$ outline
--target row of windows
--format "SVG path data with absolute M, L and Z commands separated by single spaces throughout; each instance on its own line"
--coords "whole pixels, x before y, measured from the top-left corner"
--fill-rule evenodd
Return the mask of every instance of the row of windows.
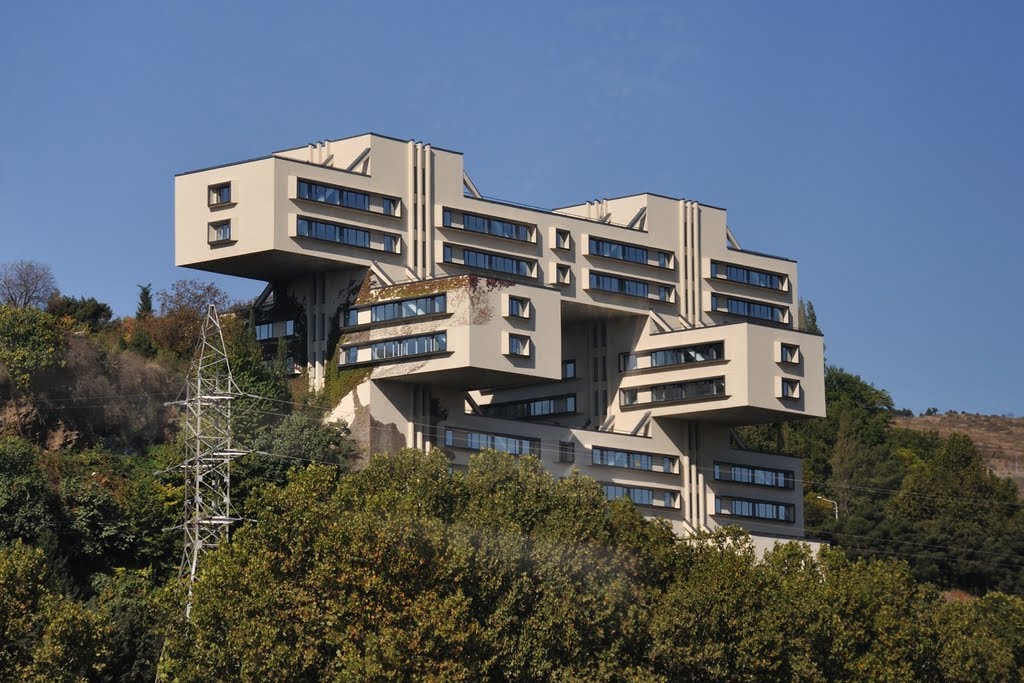
M 366 248 L 370 248 L 370 232 L 362 229 L 299 217 L 297 221 L 297 236 L 306 237 Z M 390 236 L 385 236 L 385 250 L 394 251 L 394 238 Z M 391 243 L 387 242 L 390 237 Z
M 737 516 L 776 521 L 795 522 L 795 509 L 794 505 L 742 499 L 715 497 L 715 514 L 729 514 Z
M 371 315 L 371 322 L 379 322 L 396 319 L 420 316 L 446 312 L 446 294 L 437 295 L 402 301 L 377 304 L 370 307 Z
M 671 402 L 723 395 L 725 394 L 725 382 L 723 377 L 677 383 L 650 386 L 650 403 Z M 620 402 L 622 406 L 637 405 L 639 396 L 639 389 L 622 389 Z
M 776 274 L 712 261 L 711 266 L 711 277 L 722 278 L 735 282 L 772 289 L 782 289 L 783 278 Z
M 704 344 L 653 351 L 649 353 L 650 367 L 660 367 L 718 360 L 724 359 L 724 345 L 721 341 L 716 343 Z M 622 353 L 620 357 L 620 372 L 637 369 L 637 361 L 638 355 L 634 353 Z
M 463 249 L 463 265 L 478 268 L 527 277 L 532 277 L 533 264 L 529 261 L 468 249 Z M 446 244 L 443 249 L 443 258 L 445 262 L 450 263 L 454 262 L 452 248 Z
M 530 227 L 507 221 L 465 213 L 463 217 L 463 226 L 465 230 L 527 242 L 531 242 Z M 444 227 L 452 227 L 452 211 L 445 209 L 442 216 L 442 223 Z
M 590 288 L 644 298 L 648 298 L 650 285 L 646 282 L 614 276 L 590 272 Z M 663 301 L 672 301 L 672 288 L 668 286 L 658 286 L 658 300 Z
M 589 241 L 589 254 L 614 259 L 633 262 L 648 265 L 648 249 L 641 247 L 633 246 L 591 237 Z M 671 255 L 665 252 L 657 251 L 658 267 L 671 268 Z
M 670 491 L 656 491 L 651 489 L 638 487 L 628 487 L 609 484 L 605 484 L 603 487 L 607 500 L 614 500 L 620 498 L 627 498 L 637 505 L 676 507 L 675 500 L 675 493 Z
M 571 413 L 576 412 L 576 396 L 572 394 L 563 396 L 539 399 L 532 399 L 505 403 L 493 404 L 481 407 L 481 412 L 484 416 L 489 417 L 512 419 L 521 418 L 528 418 Z
M 341 188 L 299 179 L 298 184 L 298 198 L 367 211 L 370 211 L 370 196 L 365 193 L 348 190 Z M 387 215 L 394 215 L 397 205 L 394 199 L 383 197 L 382 202 L 382 212 Z
M 792 489 L 794 485 L 794 472 L 781 471 L 735 464 L 726 464 L 714 463 L 713 470 L 715 480 L 779 488 Z
M 477 432 L 464 432 L 464 439 L 459 439 L 456 444 L 456 433 L 450 429 L 446 429 L 444 437 L 446 446 L 453 447 L 462 447 L 476 451 L 489 449 L 514 455 L 522 455 L 527 454 L 540 455 L 540 440 L 531 439 Z
M 427 354 L 446 350 L 446 332 L 432 334 L 395 340 L 377 342 L 371 345 L 371 359 L 376 360 Z
M 747 300 L 724 296 L 728 312 L 732 314 L 778 322 L 783 322 L 785 318 L 785 310 L 779 307 Z M 718 311 L 720 296 L 712 294 L 712 308 Z
M 591 272 L 590 277 L 590 288 L 595 289 L 646 298 L 650 289 L 648 283 L 624 278 Z
M 258 341 L 269 339 L 274 337 L 274 322 L 267 322 L 255 326 L 255 336 Z M 294 336 L 294 320 L 289 320 L 285 322 L 285 332 L 283 336 Z
M 657 471 L 671 473 L 675 471 L 675 459 L 667 456 L 658 456 L 649 454 L 594 447 L 592 451 L 592 464 L 648 471 Z

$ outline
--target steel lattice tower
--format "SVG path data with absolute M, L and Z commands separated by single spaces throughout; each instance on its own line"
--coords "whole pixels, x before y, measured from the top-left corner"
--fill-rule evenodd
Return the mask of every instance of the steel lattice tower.
M 199 344 L 189 372 L 185 396 L 186 457 L 180 466 L 184 471 L 185 484 L 184 507 L 184 545 L 178 578 L 187 578 L 189 587 L 185 615 L 191 615 L 192 592 L 200 557 L 204 552 L 215 548 L 227 539 L 230 525 L 235 520 L 231 515 L 230 486 L 230 461 L 247 452 L 233 448 L 231 425 L 233 401 L 241 394 L 232 377 L 218 314 L 214 306 L 209 305 Z

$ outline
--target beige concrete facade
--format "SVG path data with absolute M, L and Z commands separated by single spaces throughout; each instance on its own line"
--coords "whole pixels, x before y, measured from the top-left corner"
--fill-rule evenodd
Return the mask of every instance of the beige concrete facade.
M 178 175 L 175 184 L 176 264 L 269 283 L 257 304 L 257 335 L 271 358 L 281 342 L 315 387 L 330 379 L 353 387 L 331 415 L 347 421 L 368 453 L 409 446 L 444 449 L 455 468 L 464 467 L 470 453 L 486 448 L 536 454 L 556 477 L 578 468 L 604 484 L 609 497 L 628 496 L 650 516 L 665 518 L 683 533 L 735 522 L 767 537 L 802 536 L 801 462 L 796 458 L 743 451 L 730 434 L 736 425 L 824 416 L 823 347 L 821 337 L 797 331 L 797 263 L 742 249 L 726 223 L 726 210 L 692 201 L 649 194 L 593 201 L 550 211 L 484 198 L 464 170 L 462 154 L 412 141 L 369 134 L 274 153 L 267 157 Z

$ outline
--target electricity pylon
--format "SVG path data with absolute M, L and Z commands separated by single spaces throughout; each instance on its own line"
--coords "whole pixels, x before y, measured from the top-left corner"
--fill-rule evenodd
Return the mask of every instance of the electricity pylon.
M 184 470 L 185 484 L 184 507 L 184 545 L 178 577 L 188 579 L 186 617 L 190 616 L 194 583 L 201 555 L 227 540 L 230 524 L 237 520 L 231 516 L 230 486 L 230 461 L 248 452 L 233 447 L 231 423 L 233 401 L 242 394 L 233 380 L 224 342 L 222 330 L 215 306 L 209 305 L 198 348 L 189 371 L 185 398 L 186 458 L 179 466 Z

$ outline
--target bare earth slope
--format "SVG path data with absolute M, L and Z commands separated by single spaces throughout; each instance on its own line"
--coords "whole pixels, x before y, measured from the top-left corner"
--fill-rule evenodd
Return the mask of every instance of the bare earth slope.
M 895 421 L 896 426 L 922 431 L 936 431 L 944 438 L 954 431 L 967 434 L 986 458 L 992 471 L 1000 476 L 1012 478 L 1017 484 L 1020 491 L 1024 494 L 1024 418 L 1013 418 L 997 416 L 951 413 L 938 415 L 911 417 L 897 417 Z

